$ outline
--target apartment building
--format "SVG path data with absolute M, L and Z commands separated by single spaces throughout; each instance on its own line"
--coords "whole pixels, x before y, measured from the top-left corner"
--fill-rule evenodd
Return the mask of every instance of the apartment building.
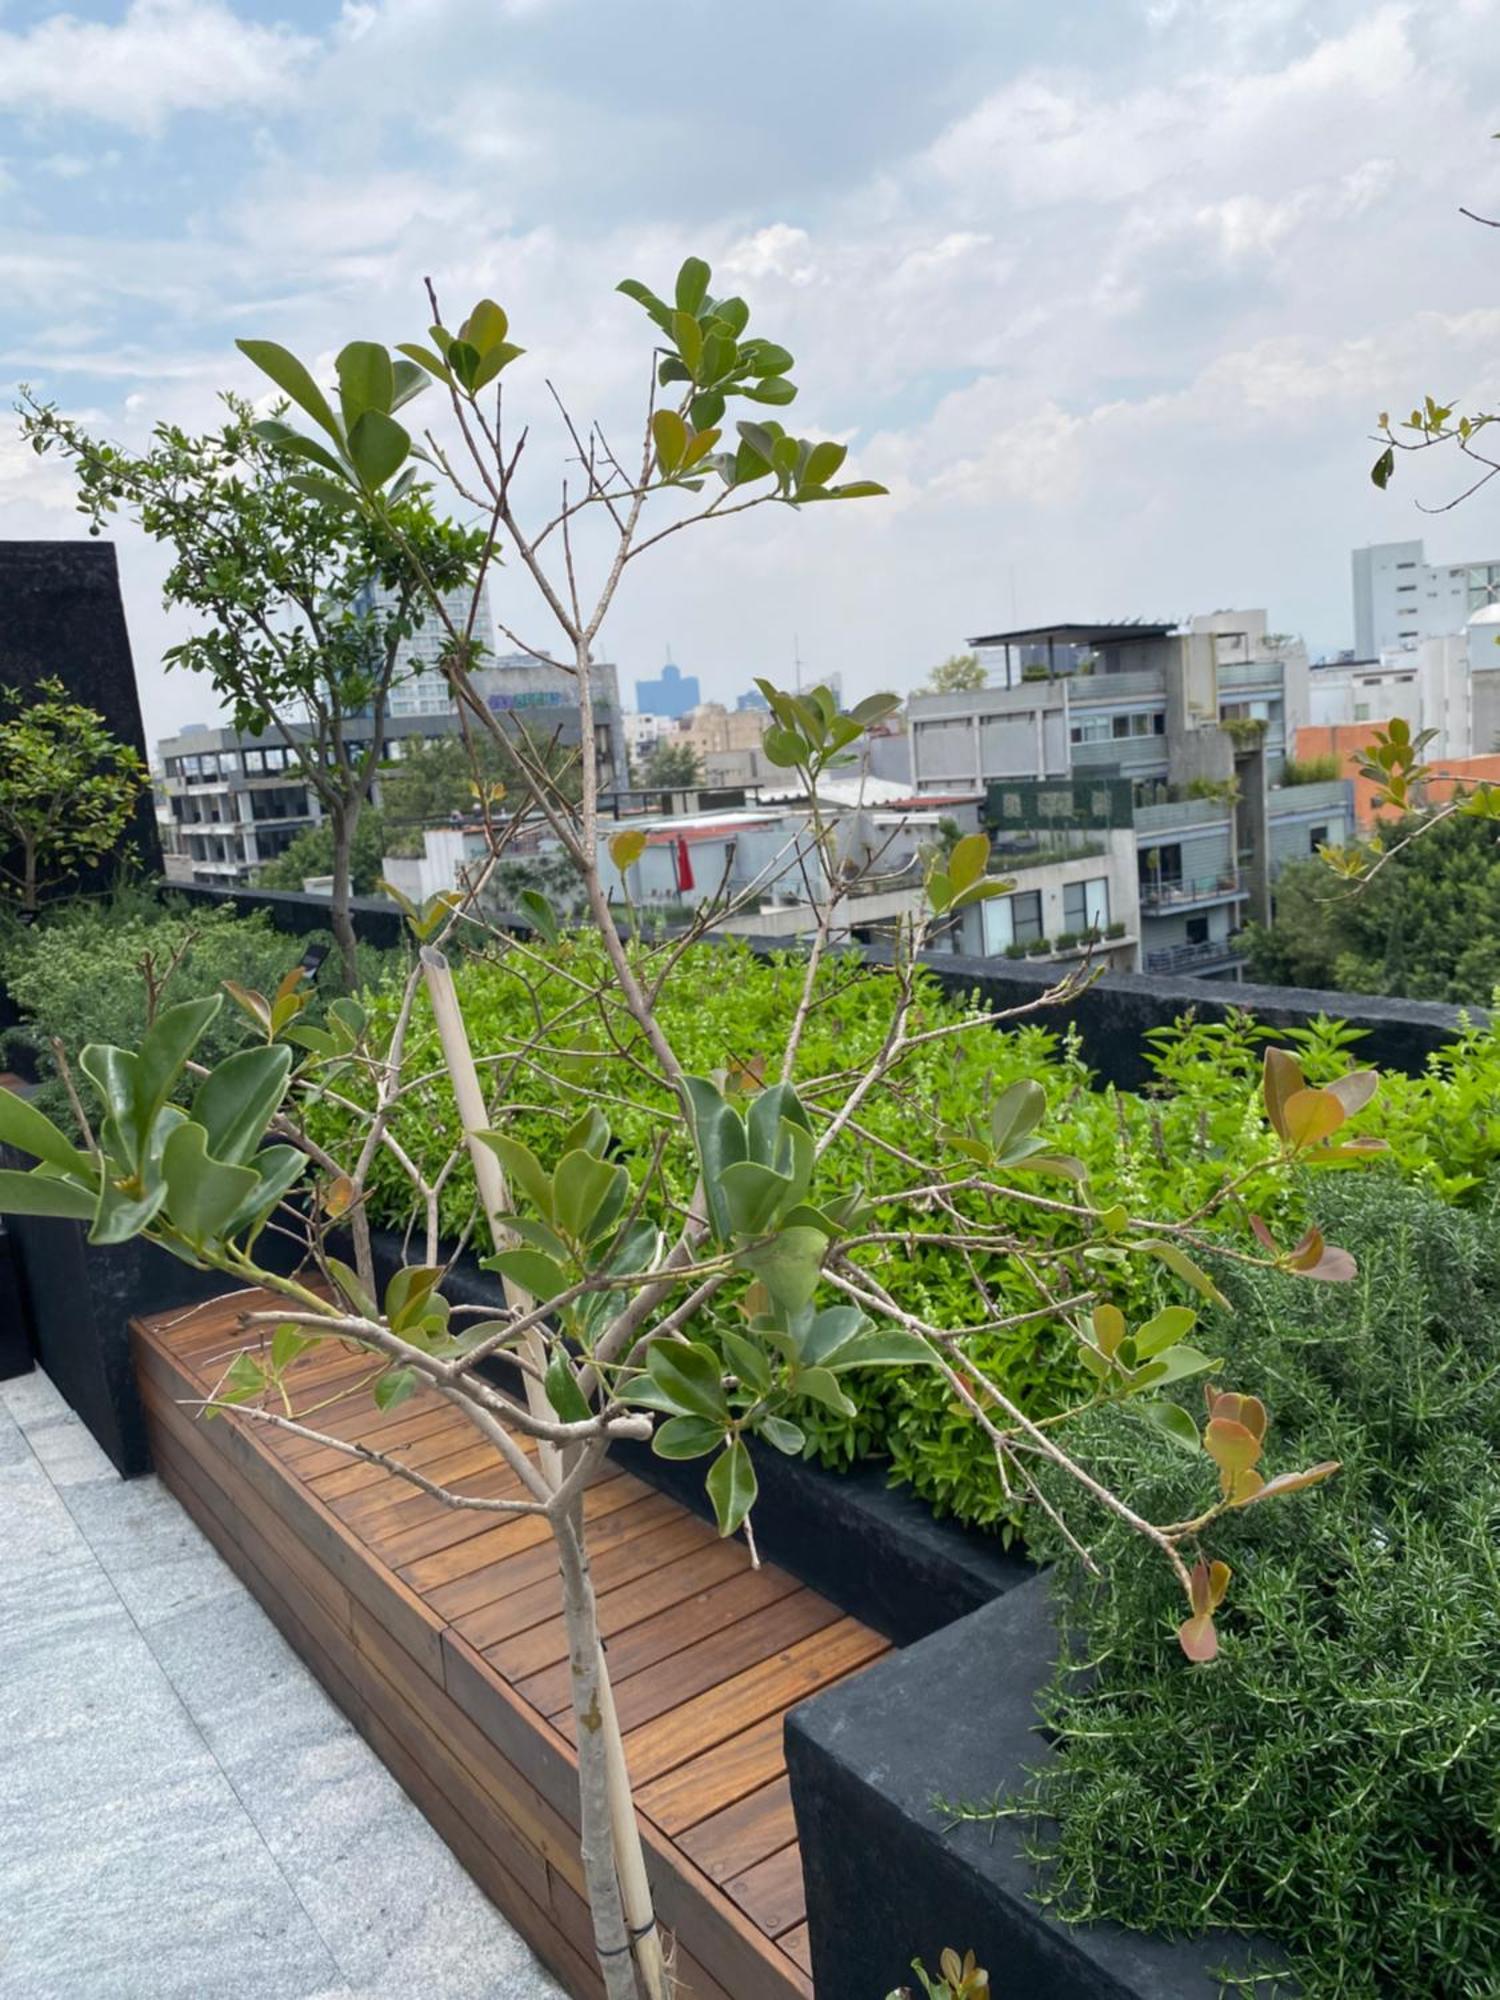
M 227 885 L 252 881 L 257 867 L 281 854 L 299 832 L 321 820 L 321 808 L 295 754 L 278 731 L 254 737 L 230 729 L 199 727 L 158 742 L 165 805 L 171 819 L 177 873 L 187 878 Z M 579 742 L 580 718 L 573 676 L 519 654 L 495 660 L 472 675 L 478 693 L 502 723 L 570 746 Z M 599 662 L 591 669 L 596 763 L 603 786 L 624 782 L 626 769 L 615 667 Z M 381 763 L 397 763 L 412 739 L 434 740 L 457 733 L 458 717 L 452 704 L 399 713 L 393 700 L 382 734 Z M 362 754 L 374 730 L 372 717 L 352 717 L 345 730 L 354 755 Z M 289 733 L 305 742 L 313 732 L 305 724 L 290 722 Z M 379 775 L 372 796 L 379 802 Z
M 1488 756 L 1500 747 L 1500 604 L 1489 604 L 1471 613 L 1461 630 L 1422 639 L 1414 646 L 1390 650 L 1375 659 L 1351 659 L 1316 665 L 1311 674 L 1310 724 L 1316 729 L 1346 729 L 1404 719 L 1414 732 L 1431 730 L 1428 758 L 1452 760 Z
M 1308 663 L 1300 642 L 1268 632 L 1264 611 L 1214 611 L 1178 627 L 1164 622 L 1073 623 L 975 636 L 968 643 L 988 669 L 989 685 L 973 692 L 913 695 L 908 705 L 913 781 L 919 795 L 966 782 L 985 792 L 988 822 L 1002 848 L 1008 827 L 1035 832 L 1030 819 L 1048 819 L 1060 840 L 1094 842 L 1110 857 L 1110 923 L 1138 924 L 1140 970 L 1238 978 L 1235 937 L 1248 916 L 1269 917 L 1271 880 L 1284 861 L 1346 837 L 1352 826 L 1351 790 L 1344 780 L 1309 786 L 1285 784 L 1287 759 L 1308 716 Z M 1013 946 L 1050 923 L 1046 891 L 1012 911 Z M 1122 856 L 1134 855 L 1135 905 L 1118 884 Z M 1007 917 L 997 902 L 991 938 L 998 942 Z
M 1424 640 L 1463 632 L 1474 612 L 1500 602 L 1500 558 L 1442 564 L 1428 563 L 1422 539 L 1366 546 L 1351 552 L 1355 656 L 1366 661 L 1387 652 L 1415 648 Z

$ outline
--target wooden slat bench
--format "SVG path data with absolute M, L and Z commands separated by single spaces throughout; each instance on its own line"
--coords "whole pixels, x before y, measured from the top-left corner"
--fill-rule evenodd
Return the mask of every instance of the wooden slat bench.
M 182 1404 L 202 1397 L 241 1348 L 260 1344 L 240 1329 L 239 1313 L 276 1304 L 268 1295 L 243 1294 L 133 1324 L 136 1361 L 157 1470 L 477 1880 L 573 1995 L 599 1995 L 577 1846 L 576 1774 L 561 1601 L 549 1535 L 538 1521 L 449 1508 L 386 1471 L 266 1425 L 198 1418 Z M 811 1995 L 801 1864 L 784 1765 L 781 1724 L 789 1707 L 885 1653 L 888 1642 L 780 1569 L 751 1570 L 744 1548 L 631 1476 L 608 1467 L 587 1495 L 595 1584 L 660 1917 L 676 1939 L 676 1974 L 693 2000 L 782 2000 Z M 424 1391 L 382 1416 L 367 1391 L 371 1360 L 340 1348 L 307 1355 L 291 1379 L 296 1410 L 324 1433 L 373 1445 L 466 1492 L 501 1496 L 514 1478 L 454 1407 Z

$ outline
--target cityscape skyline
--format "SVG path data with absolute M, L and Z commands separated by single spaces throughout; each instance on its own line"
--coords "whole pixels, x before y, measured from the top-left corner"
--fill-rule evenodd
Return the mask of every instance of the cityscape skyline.
M 156 420 L 208 426 L 220 388 L 260 393 L 235 336 L 279 338 L 325 374 L 345 339 L 421 336 L 426 274 L 455 308 L 492 292 L 527 352 L 507 381 L 535 420 L 528 498 L 550 502 L 567 443 L 547 432 L 551 379 L 580 414 L 632 426 L 641 388 L 642 322 L 612 288 L 626 274 L 661 285 L 691 251 L 749 298 L 756 327 L 797 355 L 798 423 L 849 442 L 851 470 L 889 486 L 889 499 L 790 520 L 760 513 L 704 538 L 704 559 L 643 562 L 600 639 L 628 683 L 660 663 L 663 632 L 707 698 L 731 701 L 755 676 L 843 674 L 850 693 L 911 688 L 969 633 L 1060 618 L 1191 615 L 1217 605 L 1264 605 L 1318 655 L 1351 646 L 1349 549 L 1416 536 L 1452 490 L 1405 464 L 1391 494 L 1369 486 L 1374 418 L 1434 392 L 1482 407 L 1496 398 L 1500 311 L 1478 302 L 1493 238 L 1457 212 L 1500 209 L 1500 152 L 1489 137 L 1500 70 L 1499 1 L 1083 0 L 1054 11 L 945 0 L 914 13 L 887 0 L 766 1 L 757 29 L 778 52 L 780 85 L 724 115 L 712 176 L 684 171 L 700 140 L 701 52 L 674 30 L 674 0 L 614 12 L 573 0 L 290 0 L 274 17 L 254 0 L 137 0 L 76 15 L 17 0 L 0 31 L 7 297 L 0 314 L 0 397 L 27 383 L 105 433 L 138 445 Z M 160 612 L 161 557 L 122 527 L 121 568 L 150 735 L 213 716 L 205 690 L 160 668 L 180 630 Z M 64 466 L 35 458 L 0 429 L 0 536 L 42 540 L 84 533 Z M 1435 563 L 1462 563 L 1494 544 L 1483 498 L 1428 537 Z

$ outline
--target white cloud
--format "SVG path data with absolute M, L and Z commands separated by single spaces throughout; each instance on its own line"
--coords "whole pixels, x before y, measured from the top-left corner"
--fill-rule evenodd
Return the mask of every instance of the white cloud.
M 80 115 L 134 130 L 153 130 L 173 113 L 283 106 L 297 73 L 318 47 L 313 37 L 242 19 L 220 0 L 133 0 L 114 25 L 57 12 L 25 31 L 0 33 L 0 105 L 32 118 L 47 114 Z

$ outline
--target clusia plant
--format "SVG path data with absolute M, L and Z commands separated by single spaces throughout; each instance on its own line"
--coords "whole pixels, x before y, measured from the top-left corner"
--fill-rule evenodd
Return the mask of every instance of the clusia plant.
M 1147 1255 L 1198 1296 L 1218 1298 L 1200 1249 L 1340 1280 L 1353 1263 L 1311 1231 L 1295 1248 L 1226 1246 L 1208 1227 L 1280 1166 L 1354 1159 L 1364 1147 L 1340 1132 L 1375 1086 L 1369 1073 L 1309 1089 L 1288 1056 L 1268 1059 L 1265 1158 L 1183 1221 L 1145 1220 L 1092 1193 L 1078 1163 L 1047 1148 L 1041 1088 L 1013 1084 L 959 1133 L 934 1135 L 930 1157 L 901 1156 L 908 1184 L 878 1200 L 826 1191 L 829 1154 L 875 1146 L 868 1109 L 948 1027 L 924 1025 L 918 956 L 935 931 L 1006 886 L 987 875 L 988 839 L 971 833 L 930 863 L 884 968 L 889 1023 L 878 1051 L 855 1071 L 806 1075 L 802 1042 L 859 893 L 888 883 L 883 853 L 832 816 L 823 782 L 896 699 L 876 695 L 843 714 L 827 690 L 764 690 L 773 715 L 766 753 L 798 781 L 806 802 L 783 853 L 748 886 L 708 888 L 685 934 L 645 938 L 613 895 L 644 852 L 641 828 L 601 826 L 590 654 L 623 580 L 640 557 L 680 533 L 770 505 L 794 511 L 880 493 L 870 482 L 837 483 L 845 447 L 795 436 L 765 413 L 795 399 L 786 349 L 748 334 L 744 301 L 711 296 L 708 266 L 688 260 L 669 303 L 634 282 L 620 286 L 656 328 L 646 412 L 630 466 L 555 398 L 570 457 L 559 504 L 539 526 L 525 526 L 517 473 L 529 434 L 510 429 L 498 382 L 520 356 L 500 307 L 484 300 L 450 333 L 434 304 L 429 342 L 389 351 L 358 341 L 339 354 L 334 398 L 281 346 L 241 343 L 312 428 L 295 428 L 285 404 L 260 426 L 312 499 L 402 534 L 401 504 L 420 484 L 442 479 L 481 522 L 511 642 L 571 674 L 580 721 L 579 769 L 565 779 L 519 735 L 505 738 L 527 792 L 489 822 L 491 866 L 524 825 L 548 832 L 581 881 L 588 951 L 534 895 L 530 936 L 485 938 L 477 914 L 485 865 L 462 892 L 408 912 L 417 947 L 390 1033 L 376 1037 L 355 1001 L 335 1002 L 325 1026 L 306 1025 L 297 973 L 273 996 L 236 992 L 263 1039 L 204 1073 L 191 1057 L 220 997 L 160 1011 L 138 1051 L 89 1047 L 77 1063 L 99 1102 L 92 1119 L 79 1094 L 77 1143 L 17 1098 L 0 1097 L 0 1137 L 37 1159 L 34 1171 L 0 1174 L 0 1207 L 78 1217 L 103 1244 L 142 1234 L 186 1260 L 278 1294 L 207 1406 L 370 1459 L 451 1507 L 546 1520 L 561 1573 L 577 1740 L 581 1850 L 604 1989 L 612 2000 L 662 2000 L 670 1989 L 596 1617 L 584 1499 L 615 1439 L 648 1439 L 663 1457 L 700 1459 L 721 1532 L 751 1539 L 757 1474 L 748 1439 L 798 1453 L 807 1403 L 849 1408 L 843 1381 L 856 1368 L 933 1368 L 994 1447 L 998 1479 L 1047 1508 L 1034 1472 L 1045 1461 L 1077 1483 L 1081 1509 L 1106 1508 L 1157 1545 L 1182 1597 L 1184 1652 L 1207 1661 L 1229 1576 L 1204 1539 L 1227 1513 L 1328 1475 L 1331 1465 L 1273 1476 L 1263 1469 L 1268 1414 L 1258 1401 L 1211 1385 L 1203 1422 L 1161 1392 L 1216 1368 L 1189 1340 L 1197 1314 L 1173 1304 L 1132 1328 L 1108 1296 L 1125 1259 Z M 811 944 L 783 1045 L 706 1076 L 686 1073 L 656 1004 L 687 949 L 792 869 L 806 886 Z M 1068 1412 L 1034 1422 L 984 1366 L 986 1337 L 1061 1322 L 1076 1331 L 1081 1410 L 1128 1404 L 1205 1464 L 1204 1508 L 1192 1521 L 1147 1522 L 1061 1443 Z M 385 1409 L 422 1386 L 456 1404 L 493 1447 L 502 1470 L 466 1488 L 319 1431 L 298 1367 L 332 1340 L 369 1354 L 371 1395 Z M 565 1000 L 542 1007 L 525 1042 L 473 1049 L 448 958 L 473 940 L 539 993 L 538 973 L 561 974 Z M 471 1163 L 488 1263 L 504 1280 L 505 1309 L 484 1315 L 449 1304 L 438 1221 L 441 1182 L 461 1158 Z M 456 1119 L 442 1176 L 426 1178 L 391 1130 L 401 1103 L 437 1101 L 406 1055 L 416 1008 L 431 1009 Z M 364 1199 L 376 1156 L 397 1160 L 427 1221 L 424 1254 L 378 1284 Z M 968 1274 L 972 1311 L 947 1325 L 902 1293 L 901 1247 L 921 1230 Z M 454 699 L 476 732 L 502 730 L 470 677 L 482 649 L 477 591 L 466 617 L 432 587 Z M 640 1156 L 614 1143 L 610 1118 L 645 1078 L 676 1098 L 680 1122 Z M 547 1148 L 518 1137 L 527 1078 L 565 1082 L 579 1115 Z M 309 1133 L 305 1114 L 322 1099 L 361 1113 L 355 1156 L 332 1158 Z M 445 425 L 416 438 L 394 415 L 424 376 L 442 389 Z M 258 1248 L 272 1223 L 300 1231 L 306 1258 L 296 1277 L 279 1276 Z M 518 635 L 523 591 L 559 636 L 550 650 Z M 1022 1271 L 1036 1296 L 1024 1311 L 1001 1306 L 997 1278 Z M 690 1169 L 675 1180 L 668 1160 L 680 1136 Z M 1087 1561 L 1084 1520 L 1068 1536 Z

